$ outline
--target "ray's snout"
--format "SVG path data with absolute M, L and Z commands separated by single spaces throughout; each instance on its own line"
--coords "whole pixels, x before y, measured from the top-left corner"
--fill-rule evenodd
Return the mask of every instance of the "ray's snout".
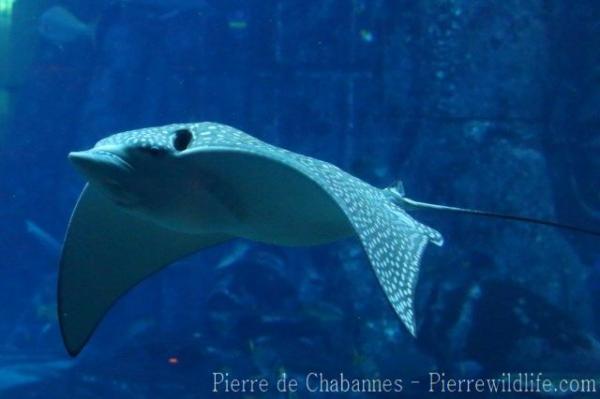
M 89 178 L 99 166 L 100 162 L 95 156 L 88 151 L 78 151 L 74 152 L 69 152 L 68 158 L 79 172 L 85 176 Z
M 94 180 L 120 176 L 133 170 L 130 164 L 116 154 L 108 151 L 88 150 L 86 151 L 78 151 L 69 153 L 68 158 L 71 161 L 78 171 L 91 181 Z
M 79 169 L 87 168 L 92 167 L 95 161 L 93 155 L 91 155 L 89 151 L 75 151 L 68 154 L 68 159 Z

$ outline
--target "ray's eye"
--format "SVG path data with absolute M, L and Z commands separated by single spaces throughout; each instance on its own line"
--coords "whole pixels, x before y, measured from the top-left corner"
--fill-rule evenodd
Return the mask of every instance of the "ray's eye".
M 182 151 L 188 148 L 192 140 L 193 136 L 189 129 L 180 129 L 174 132 L 173 144 L 174 148 L 178 151 Z

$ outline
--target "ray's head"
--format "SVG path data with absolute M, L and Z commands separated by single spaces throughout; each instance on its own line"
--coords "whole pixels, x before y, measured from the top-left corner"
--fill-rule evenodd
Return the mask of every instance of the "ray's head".
M 93 148 L 89 150 L 69 153 L 69 158 L 79 172 L 83 174 L 90 184 L 111 198 L 115 203 L 126 208 L 132 208 L 149 206 L 152 199 L 159 198 L 158 191 L 175 178 L 177 173 L 182 173 L 179 160 L 182 154 L 191 147 L 194 140 L 193 125 L 172 125 L 164 127 L 145 129 L 115 134 L 99 141 Z

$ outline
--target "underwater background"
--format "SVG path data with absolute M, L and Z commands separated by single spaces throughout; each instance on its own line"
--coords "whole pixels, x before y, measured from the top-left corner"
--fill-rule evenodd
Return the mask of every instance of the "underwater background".
M 70 214 L 84 183 L 66 159 L 69 151 L 87 149 L 100 139 L 120 131 L 179 122 L 212 121 L 229 124 L 270 143 L 333 163 L 376 186 L 384 187 L 402 179 L 409 197 L 424 201 L 549 219 L 597 230 L 600 224 L 600 2 L 593 0 L 409 0 L 70 0 L 0 0 L 0 398 L 211 398 L 213 372 L 227 372 L 238 378 L 292 376 L 301 379 L 312 371 L 332 377 L 403 379 L 405 389 L 399 393 L 268 392 L 221 396 L 280 398 L 331 397 L 445 397 L 447 393 L 426 391 L 430 371 L 458 378 L 499 377 L 505 372 L 541 372 L 555 382 L 562 378 L 600 378 L 600 248 L 598 238 L 540 226 L 423 211 L 414 217 L 443 233 L 446 245 L 425 250 L 416 295 L 418 338 L 409 335 L 387 302 L 357 239 L 311 248 L 283 248 L 239 240 L 190 256 L 140 284 L 112 309 L 80 356 L 70 359 L 63 346 L 56 318 L 56 283 L 60 249 Z M 503 397 L 544 397 L 514 392 Z M 561 393 L 562 397 L 581 397 L 582 393 Z

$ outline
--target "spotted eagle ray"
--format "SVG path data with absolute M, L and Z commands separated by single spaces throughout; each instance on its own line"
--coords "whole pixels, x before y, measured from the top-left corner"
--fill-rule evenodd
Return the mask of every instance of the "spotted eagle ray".
M 428 242 L 441 246 L 444 240 L 439 232 L 413 219 L 406 211 L 415 208 L 429 208 L 496 216 L 581 230 L 551 222 L 424 203 L 406 198 L 401 186 L 383 189 L 377 188 L 345 172 L 332 164 L 270 145 L 241 131 L 225 125 L 205 122 L 193 124 L 177 124 L 118 133 L 101 140 L 90 150 L 70 153 L 69 158 L 89 181 L 83 190 L 71 217 L 61 257 L 58 290 L 58 313 L 63 340 L 69 353 L 74 356 L 81 351 L 108 310 L 121 296 L 144 279 L 171 263 L 198 250 L 239 237 L 266 243 L 291 246 L 305 246 L 323 244 L 354 235 L 360 240 L 380 284 L 393 308 L 410 333 L 416 335 L 413 299 L 422 254 Z

